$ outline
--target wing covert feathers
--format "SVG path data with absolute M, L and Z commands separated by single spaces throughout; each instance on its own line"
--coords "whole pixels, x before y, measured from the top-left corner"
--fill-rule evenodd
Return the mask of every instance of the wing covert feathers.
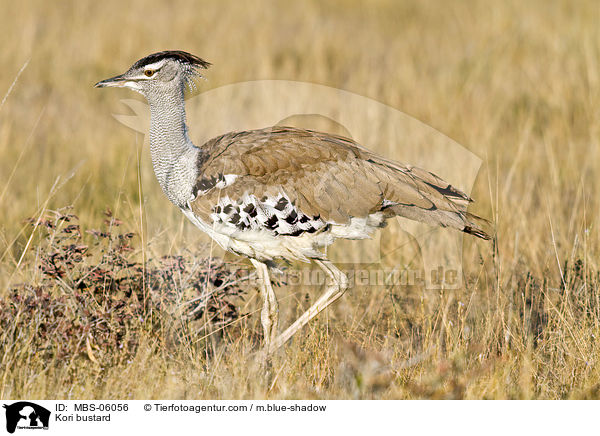
M 352 217 L 362 218 L 381 211 L 386 217 L 399 216 L 433 225 L 451 227 L 484 239 L 490 239 L 487 221 L 467 212 L 467 205 L 473 200 L 434 174 L 419 168 L 408 166 L 380 157 L 351 140 L 340 136 L 289 127 L 275 127 L 265 129 L 231 133 L 212 139 L 201 147 L 203 152 L 198 163 L 200 176 L 195 189 L 197 196 L 191 205 L 196 214 L 207 220 L 222 197 L 241 204 L 244 197 L 253 196 L 264 201 L 285 195 L 298 211 L 307 216 L 337 225 L 348 224 Z

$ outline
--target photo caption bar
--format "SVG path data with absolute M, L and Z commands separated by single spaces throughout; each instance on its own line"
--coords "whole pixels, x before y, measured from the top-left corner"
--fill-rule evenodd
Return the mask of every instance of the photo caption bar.
M 486 433 L 501 434 L 517 431 L 521 434 L 527 431 L 552 434 L 565 433 L 577 434 L 597 428 L 595 418 L 598 402 L 562 402 L 504 401 L 496 402 L 474 401 L 469 402 L 447 401 L 368 401 L 310 400 L 215 400 L 199 401 L 177 400 L 87 401 L 3 400 L 4 411 L 0 434 L 37 434 L 34 430 L 44 430 L 43 435 L 83 435 L 88 436 L 113 434 L 180 434 L 195 430 L 203 434 L 215 432 L 222 434 L 266 434 L 283 431 L 287 435 L 305 435 L 308 429 L 335 430 L 335 434 L 366 434 L 394 429 L 404 434 L 481 434 L 481 429 L 486 428 Z M 512 419 L 498 421 L 496 417 L 509 415 Z M 489 422 L 494 422 L 494 429 L 489 428 Z

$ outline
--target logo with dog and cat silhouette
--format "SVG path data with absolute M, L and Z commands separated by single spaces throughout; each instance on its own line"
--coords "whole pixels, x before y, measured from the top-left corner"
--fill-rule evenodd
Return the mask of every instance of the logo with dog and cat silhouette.
M 42 429 L 47 430 L 49 425 L 50 416 L 51 412 L 45 408 L 32 402 L 22 401 L 8 405 L 4 405 L 6 417 L 6 429 L 10 434 L 14 433 L 16 429 L 29 429 Z

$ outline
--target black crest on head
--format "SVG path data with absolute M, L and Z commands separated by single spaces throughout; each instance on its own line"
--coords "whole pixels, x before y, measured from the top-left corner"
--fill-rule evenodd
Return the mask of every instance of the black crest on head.
M 187 64 L 194 69 L 199 68 L 206 69 L 212 64 L 194 55 L 184 51 L 174 50 L 168 50 L 151 54 L 137 61 L 133 66 L 133 68 L 139 68 L 149 64 L 155 63 L 164 59 L 172 59 L 184 64 Z

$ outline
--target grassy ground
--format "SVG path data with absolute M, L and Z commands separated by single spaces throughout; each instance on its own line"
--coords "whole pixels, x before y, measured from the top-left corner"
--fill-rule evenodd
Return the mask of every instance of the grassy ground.
M 275 2 L 106 2 L 7 2 L 0 20 L 5 35 L 0 52 L 0 210 L 0 398 L 598 398 L 600 385 L 598 336 L 600 332 L 599 246 L 600 110 L 600 10 L 594 1 L 466 2 Z M 459 290 L 433 291 L 417 286 L 355 286 L 343 299 L 295 337 L 274 359 L 275 380 L 265 387 L 256 356 L 261 334 L 255 285 L 211 281 L 197 272 L 222 268 L 227 281 L 239 276 L 239 264 L 204 263 L 209 254 L 222 255 L 166 201 L 152 177 L 143 136 L 114 121 L 110 113 L 125 112 L 118 99 L 132 97 L 126 90 L 97 91 L 91 84 L 122 71 L 141 56 L 166 48 L 179 48 L 198 54 L 214 64 L 202 89 L 256 79 L 282 79 L 310 82 L 347 90 L 393 106 L 443 133 L 482 158 L 484 163 L 472 190 L 476 212 L 494 219 L 498 237 L 496 246 L 466 238 L 463 253 L 465 284 Z M 285 324 L 310 303 L 319 288 L 277 287 Z M 178 309 L 180 300 L 215 289 L 217 298 L 234 299 L 237 310 L 215 298 L 215 310 L 194 318 Z M 397 145 L 364 144 L 400 159 L 416 147 L 409 142 Z M 51 211 L 66 207 L 80 219 L 67 222 Z M 410 254 L 399 251 L 390 264 L 410 263 Z M 398 226 L 386 232 L 386 242 L 404 237 Z M 166 256 L 181 256 L 186 266 L 175 268 Z M 337 251 L 340 259 L 353 260 L 351 251 Z M 78 225 L 81 232 L 62 232 L 69 224 Z M 215 312 L 222 324 L 205 322 Z M 113 215 L 123 222 L 116 230 Z

